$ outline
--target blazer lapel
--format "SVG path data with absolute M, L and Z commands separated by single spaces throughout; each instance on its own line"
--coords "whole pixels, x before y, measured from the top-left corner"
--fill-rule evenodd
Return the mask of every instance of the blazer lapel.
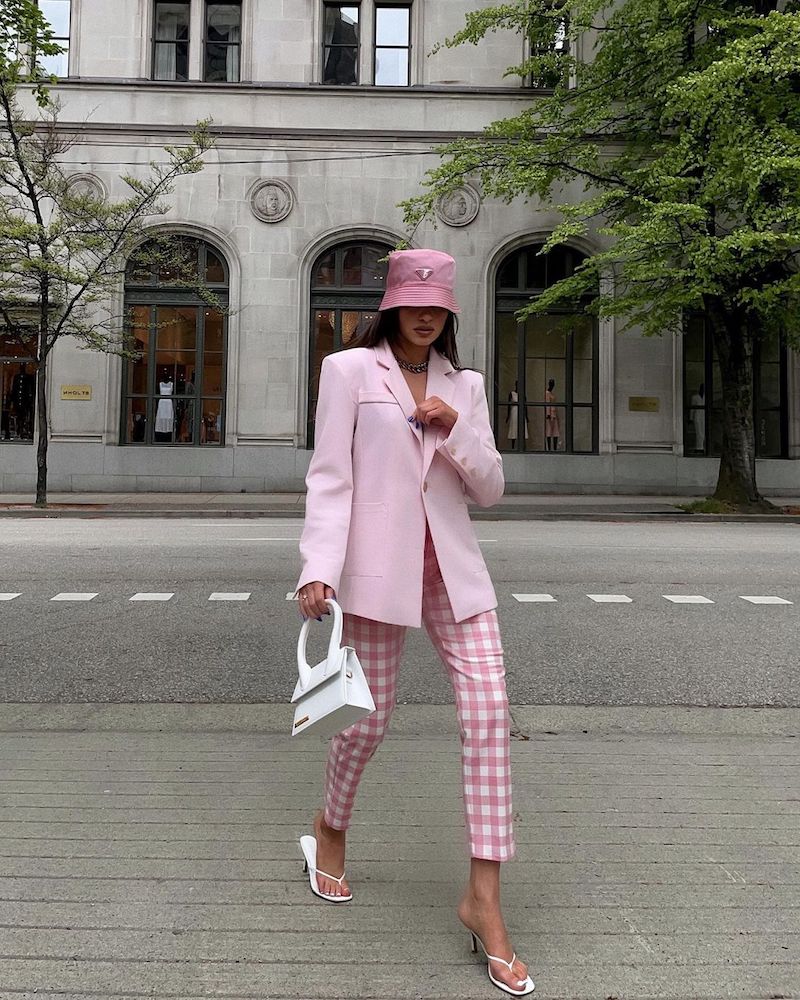
M 451 377 L 454 369 L 451 363 L 434 349 L 430 350 L 429 357 L 428 376 L 426 390 L 426 397 L 437 396 L 446 404 L 451 405 L 455 390 Z M 436 425 L 431 425 L 425 429 L 423 452 L 423 479 L 427 472 L 437 448 L 446 435 L 444 428 Z
M 413 421 L 408 424 L 408 420 L 416 410 L 416 404 L 406 381 L 386 341 L 384 341 L 374 348 L 377 360 L 384 370 L 383 380 L 386 386 L 395 398 L 401 409 L 411 432 L 421 444 L 423 440 L 422 430 L 415 427 Z

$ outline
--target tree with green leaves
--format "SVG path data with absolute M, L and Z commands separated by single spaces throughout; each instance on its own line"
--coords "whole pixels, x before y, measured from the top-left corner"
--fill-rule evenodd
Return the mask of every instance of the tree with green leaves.
M 760 340 L 778 337 L 797 345 L 800 333 L 800 13 L 792 0 L 639 0 L 516 0 L 468 14 L 463 28 L 445 45 L 478 44 L 490 31 L 517 31 L 528 39 L 530 56 L 506 72 L 539 83 L 521 114 L 491 124 L 480 138 L 456 141 L 442 148 L 443 161 L 427 175 L 425 192 L 403 204 L 411 228 L 431 215 L 437 197 L 476 176 L 488 198 L 541 200 L 558 209 L 562 219 L 541 251 L 589 233 L 603 238 L 603 248 L 522 311 L 528 315 L 589 295 L 596 314 L 624 318 L 623 329 L 639 326 L 646 336 L 679 331 L 688 314 L 701 311 L 711 331 L 721 371 L 723 428 L 722 451 L 715 497 L 744 509 L 772 509 L 757 491 L 753 410 L 753 349 Z M 563 186 L 582 181 L 585 197 L 578 203 L 564 203 Z
M 97 191 L 70 182 L 68 152 L 75 139 L 58 126 L 59 104 L 50 91 L 53 81 L 41 66 L 45 58 L 62 52 L 36 3 L 31 0 L 4 0 L 0 12 L 0 332 L 22 344 L 35 345 L 37 364 L 36 402 L 38 435 L 36 505 L 47 505 L 48 398 L 48 362 L 53 348 L 62 338 L 71 337 L 82 348 L 126 355 L 131 337 L 125 316 L 115 315 L 112 304 L 121 285 L 127 264 L 134 253 L 168 261 L 183 282 L 198 289 L 212 306 L 220 307 L 196 270 L 196 258 L 168 236 L 144 239 L 148 221 L 165 213 L 176 180 L 202 170 L 204 154 L 212 144 L 207 123 L 198 123 L 185 146 L 166 147 L 166 159 L 151 164 L 143 176 L 124 175 L 130 194 L 118 202 L 101 197 Z

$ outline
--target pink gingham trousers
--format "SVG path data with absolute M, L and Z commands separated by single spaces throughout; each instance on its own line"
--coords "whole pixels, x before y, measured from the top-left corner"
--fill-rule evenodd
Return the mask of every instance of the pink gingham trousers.
M 469 850 L 472 857 L 496 861 L 509 860 L 515 853 L 512 818 L 508 706 L 502 648 L 496 611 L 482 613 L 456 624 L 429 534 L 425 549 L 422 616 L 424 625 L 447 670 L 454 689 L 461 737 L 464 803 Z M 365 672 L 377 709 L 372 715 L 334 737 L 330 744 L 325 777 L 325 820 L 331 827 L 342 830 L 349 826 L 357 788 L 365 766 L 381 743 L 396 702 L 396 682 L 407 628 L 344 614 L 343 643 L 354 647 Z

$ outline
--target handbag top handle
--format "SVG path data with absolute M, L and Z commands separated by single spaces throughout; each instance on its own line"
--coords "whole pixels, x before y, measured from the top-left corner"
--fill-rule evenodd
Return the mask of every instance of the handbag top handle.
M 326 599 L 326 603 L 331 609 L 333 616 L 333 624 L 323 673 L 326 677 L 329 666 L 336 661 L 336 657 L 341 646 L 343 627 L 343 614 L 338 602 L 332 599 Z M 311 681 L 311 668 L 307 662 L 306 655 L 306 649 L 308 632 L 311 625 L 311 619 L 307 618 L 303 623 L 298 640 L 297 649 L 297 661 L 300 687 L 303 692 Z

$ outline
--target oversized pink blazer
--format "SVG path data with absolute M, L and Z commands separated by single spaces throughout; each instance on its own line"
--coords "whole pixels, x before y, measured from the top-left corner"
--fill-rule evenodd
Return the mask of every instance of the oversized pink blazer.
M 486 508 L 497 502 L 505 490 L 501 458 L 495 447 L 482 376 L 472 370 L 457 370 L 435 350 L 430 351 L 426 396 L 438 396 L 459 413 L 451 431 L 433 426 L 417 429 L 408 420 L 416 405 L 406 381 L 387 343 L 371 348 L 350 349 L 328 356 L 322 364 L 316 419 L 315 450 L 308 470 L 305 524 L 300 543 L 302 572 L 296 589 L 316 580 L 331 585 L 344 612 L 383 622 L 416 627 L 421 625 L 424 544 L 427 521 L 456 622 L 497 606 L 496 596 L 468 514 L 467 497 Z

